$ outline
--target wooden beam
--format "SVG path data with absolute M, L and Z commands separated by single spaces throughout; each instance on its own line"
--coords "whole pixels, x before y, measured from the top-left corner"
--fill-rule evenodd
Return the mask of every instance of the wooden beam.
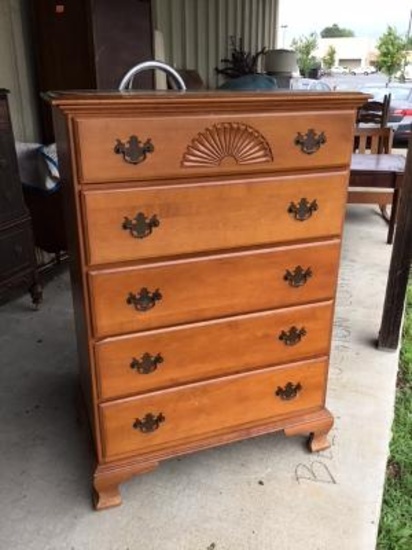
M 369 204 L 376 205 L 380 204 L 391 205 L 393 201 L 393 192 L 358 191 L 353 191 L 349 190 L 347 200 L 347 204 Z
M 412 254 L 412 145 L 410 140 L 406 161 L 405 171 L 397 220 L 397 225 L 393 247 L 389 271 L 382 318 L 378 341 L 378 349 L 394 350 L 398 347 L 402 322 Z

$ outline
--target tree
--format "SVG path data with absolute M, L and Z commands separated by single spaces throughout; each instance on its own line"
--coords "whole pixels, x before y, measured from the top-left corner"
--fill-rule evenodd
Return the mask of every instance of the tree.
M 388 26 L 387 31 L 379 38 L 377 48 L 378 52 L 377 64 L 378 68 L 388 76 L 388 82 L 390 82 L 394 74 L 402 70 L 405 64 L 406 53 L 405 52 L 406 45 L 405 40 L 397 31 L 395 27 Z
M 313 54 L 317 47 L 317 37 L 316 33 L 312 32 L 309 36 L 302 36 L 298 38 L 299 39 L 294 38 L 291 43 L 291 48 L 295 50 L 297 55 L 297 63 L 301 74 L 306 77 L 311 69 L 320 64 Z
M 332 26 L 325 27 L 320 33 L 321 38 L 328 38 L 349 37 L 353 37 L 356 35 L 355 34 L 352 30 L 344 28 L 339 27 L 335 22 Z
M 327 70 L 329 70 L 335 65 L 336 61 L 336 48 L 332 45 L 330 45 L 327 50 L 326 54 L 325 55 L 322 59 L 323 65 Z

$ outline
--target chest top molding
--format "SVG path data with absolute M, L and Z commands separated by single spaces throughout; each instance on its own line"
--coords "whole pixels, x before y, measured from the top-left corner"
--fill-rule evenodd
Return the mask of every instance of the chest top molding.
M 59 107 L 65 114 L 74 116 L 84 114 L 90 115 L 108 113 L 112 116 L 129 115 L 177 115 L 206 113 L 210 115 L 223 113 L 232 114 L 246 112 L 282 112 L 354 110 L 366 101 L 369 95 L 356 92 L 274 92 L 270 93 L 252 92 L 225 92 L 213 91 L 207 93 L 191 92 L 126 92 L 99 92 L 94 90 L 87 92 L 47 92 L 43 97 L 53 105 Z

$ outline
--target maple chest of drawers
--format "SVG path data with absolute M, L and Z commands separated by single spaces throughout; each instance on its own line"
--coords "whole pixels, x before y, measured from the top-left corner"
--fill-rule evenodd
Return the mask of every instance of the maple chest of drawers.
M 71 270 L 82 385 L 91 417 L 97 460 L 93 484 L 97 509 L 120 504 L 119 484 L 132 476 L 154 468 L 161 459 L 281 429 L 288 435 L 308 434 L 311 451 L 328 447 L 326 436 L 334 421 L 325 404 L 334 303 L 356 107 L 363 102 L 362 94 L 276 93 L 169 93 L 155 94 L 87 93 L 49 94 L 53 104 L 60 165 L 66 195 L 67 219 L 72 264 Z

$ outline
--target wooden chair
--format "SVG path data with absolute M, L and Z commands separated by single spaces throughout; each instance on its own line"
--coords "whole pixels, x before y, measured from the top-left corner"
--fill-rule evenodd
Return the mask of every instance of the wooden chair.
M 393 140 L 393 129 L 388 127 L 379 128 L 375 127 L 365 128 L 358 127 L 355 129 L 354 140 L 354 148 L 353 152 L 364 154 L 368 153 L 373 154 L 387 154 L 391 153 Z
M 182 78 L 188 90 L 202 90 L 207 89 L 200 75 L 197 70 L 183 69 L 175 69 Z M 168 88 L 175 90 L 179 89 L 177 85 L 175 80 L 167 76 L 167 80 Z
M 377 186 L 375 187 L 372 180 L 370 184 L 365 185 L 359 188 L 355 187 L 349 187 L 348 200 L 348 204 L 378 204 L 382 215 L 389 224 L 388 237 L 387 242 L 391 245 L 393 237 L 397 211 L 400 195 L 400 189 L 396 188 L 386 189 Z M 384 128 L 376 127 L 374 128 L 356 128 L 354 136 L 354 153 L 367 154 L 390 154 L 392 149 L 393 135 L 393 129 L 388 127 Z M 391 205 L 391 215 L 389 216 L 387 212 L 387 204 Z
M 389 115 L 389 111 L 391 96 L 391 94 L 386 94 L 382 101 L 372 100 L 365 103 L 358 109 L 356 123 L 358 127 L 365 124 L 377 126 L 383 128 L 387 126 Z

